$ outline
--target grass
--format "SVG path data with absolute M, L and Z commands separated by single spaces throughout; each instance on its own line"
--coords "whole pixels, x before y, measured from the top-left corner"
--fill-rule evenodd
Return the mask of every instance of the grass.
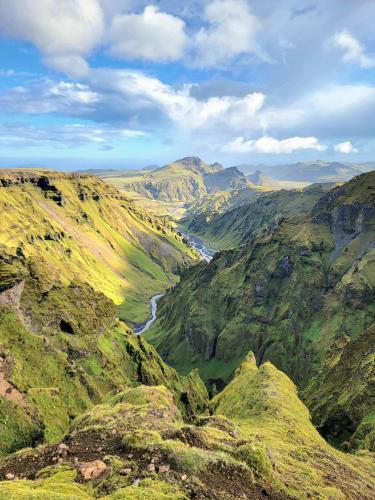
M 66 284 L 76 279 L 88 283 L 96 290 L 104 293 L 119 306 L 122 318 L 136 322 L 144 320 L 148 313 L 147 303 L 152 295 L 171 286 L 177 279 L 177 270 L 195 256 L 176 234 L 165 219 L 155 217 L 134 206 L 131 201 L 96 178 L 88 176 L 76 176 L 52 172 L 49 180 L 63 196 L 64 206 L 59 206 L 40 189 L 31 183 L 0 188 L 0 208 L 3 215 L 3 230 L 0 236 L 0 244 L 14 253 L 19 246 L 27 258 L 33 258 L 48 264 L 59 280 Z M 80 198 L 82 191 L 86 198 Z M 27 171 L 28 176 L 35 171 Z

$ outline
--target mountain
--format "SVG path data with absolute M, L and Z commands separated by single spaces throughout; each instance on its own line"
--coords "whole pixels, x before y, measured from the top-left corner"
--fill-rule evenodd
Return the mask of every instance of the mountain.
M 294 383 L 270 362 L 262 362 L 246 350 L 236 360 L 230 359 L 234 349 L 242 349 L 246 324 L 231 295 L 236 288 L 244 309 L 251 301 L 242 279 L 270 269 L 270 261 L 265 253 L 261 259 L 230 260 L 252 245 L 218 255 L 208 266 L 202 263 L 186 269 L 193 256 L 163 219 L 148 215 L 111 187 L 90 176 L 43 171 L 21 172 L 7 171 L 0 176 L 0 198 L 2 218 L 0 261 L 0 498 L 73 499 L 177 499 L 298 498 L 342 498 L 371 500 L 375 494 L 375 474 L 373 456 L 367 449 L 372 438 L 368 431 L 368 413 L 371 403 L 371 334 L 359 335 L 372 313 L 371 295 L 365 285 L 371 281 L 372 273 L 370 248 L 366 248 L 372 227 L 372 179 L 362 179 L 359 186 L 343 186 L 324 195 L 307 215 L 290 217 L 290 224 L 300 224 L 294 238 L 281 239 L 279 224 L 269 236 L 253 240 L 256 247 L 272 254 L 290 249 L 290 258 L 278 265 L 279 274 L 269 277 L 273 285 L 272 301 L 288 289 L 288 280 L 296 273 L 307 275 L 312 286 L 320 271 L 315 246 L 324 254 L 325 242 L 317 239 L 299 264 L 293 248 L 301 238 L 310 239 L 314 223 L 324 234 L 332 228 L 335 241 L 342 242 L 341 234 L 356 229 L 353 239 L 345 242 L 342 254 L 334 247 L 335 258 L 341 259 L 331 277 L 325 267 L 326 279 L 337 279 L 355 249 L 357 269 L 347 273 L 341 284 L 348 318 L 347 329 L 338 321 L 339 299 L 330 291 L 329 311 L 336 315 L 325 334 L 336 324 L 335 341 L 342 339 L 337 356 L 350 374 L 352 389 L 341 382 L 342 370 L 332 374 L 336 386 L 349 395 L 348 415 L 358 416 L 354 448 L 361 448 L 360 455 L 340 452 L 325 441 L 311 423 L 308 410 L 299 399 Z M 162 286 L 159 275 L 173 279 L 169 266 L 183 269 L 182 283 L 168 294 L 163 309 L 174 295 L 178 303 L 167 327 L 185 325 L 192 340 L 197 335 L 179 296 L 189 279 L 194 278 L 201 301 L 194 304 L 197 319 L 213 324 L 217 332 L 223 312 L 233 337 L 223 356 L 206 365 L 216 379 L 211 385 L 212 400 L 196 370 L 182 375 L 163 362 L 156 350 L 119 319 L 139 311 L 139 305 L 126 300 L 119 309 L 110 296 L 117 297 L 116 276 L 124 278 L 130 293 L 141 286 Z M 273 332 L 275 345 L 292 324 L 284 324 L 287 299 L 291 308 L 306 300 L 323 322 L 327 313 L 317 308 L 313 293 L 304 297 L 296 279 L 294 295 L 286 293 L 282 307 L 284 316 Z M 312 379 L 303 394 L 307 402 L 315 389 L 327 403 L 330 379 Z M 254 332 L 264 336 L 272 306 L 263 308 L 263 322 L 254 320 Z M 229 367 L 237 369 L 221 392 L 220 378 Z M 313 410 L 314 419 L 329 415 L 333 405 L 327 404 L 321 412 Z M 293 335 L 286 342 L 288 362 L 293 354 Z M 289 319 L 302 324 L 306 310 L 297 318 L 296 309 Z M 223 289 L 215 285 L 213 275 L 222 273 Z M 310 361 L 306 355 L 294 360 L 304 366 Z M 347 335 L 339 335 L 350 330 L 353 334 L 346 351 Z M 358 394 L 361 389 L 367 395 L 362 402 Z M 188 362 L 192 352 L 181 353 Z M 252 311 L 261 316 L 262 305 Z M 122 258 L 123 268 L 115 267 Z
M 292 164 L 278 165 L 271 166 L 263 165 L 260 167 L 264 175 L 268 175 L 277 181 L 292 181 L 314 183 L 337 182 L 349 181 L 352 177 L 372 169 L 366 166 L 345 164 L 338 162 L 327 162 L 318 160 L 311 162 L 300 162 Z M 250 165 L 241 165 L 239 168 L 246 172 L 252 172 L 254 167 Z
M 219 205 L 221 199 L 243 198 L 254 193 L 261 193 L 271 189 L 252 184 L 241 171 L 234 167 L 226 169 L 217 163 L 209 165 L 196 157 L 188 157 L 176 161 L 150 172 L 134 171 L 115 175 L 109 174 L 102 177 L 105 181 L 119 189 L 134 200 L 138 205 L 158 213 L 178 218 L 188 210 L 196 211 L 202 202 L 206 207 Z
M 67 174 L 50 171 L 10 171 L 2 170 L 0 174 L 0 207 L 2 215 L 2 230 L 0 236 L 0 248 L 5 246 L 13 254 L 19 253 L 27 258 L 35 259 L 35 265 L 46 273 L 49 267 L 54 267 L 56 278 L 66 282 L 77 278 L 102 292 L 120 307 L 120 316 L 129 321 L 135 322 L 142 321 L 148 314 L 147 300 L 153 295 L 167 288 L 176 281 L 179 269 L 189 263 L 194 256 L 168 223 L 139 209 L 127 198 L 96 177 L 83 174 Z
M 112 394 L 136 384 L 163 384 L 171 389 L 178 405 L 184 413 L 194 413 L 199 408 L 204 409 L 207 398 L 206 389 L 195 372 L 188 377 L 181 377 L 172 369 L 164 365 L 157 353 L 139 337 L 135 337 L 127 326 L 118 320 L 115 304 L 102 293 L 80 279 L 79 274 L 73 274 L 75 264 L 68 258 L 59 260 L 51 247 L 48 260 L 38 236 L 34 253 L 29 255 L 26 248 L 24 253 L 19 245 L 15 253 L 12 247 L 2 247 L 0 258 L 0 458 L 22 447 L 27 447 L 41 442 L 55 443 L 62 439 L 74 418 Z M 39 228 L 33 224 L 34 235 Z M 6 198 L 10 200 L 10 190 Z
M 329 446 L 312 426 L 307 409 L 298 399 L 293 383 L 269 363 L 257 368 L 251 353 L 243 363 L 230 385 L 212 401 L 210 415 L 197 416 L 188 423 L 177 407 L 171 391 L 162 386 L 146 386 L 128 387 L 100 404 L 95 405 L 73 421 L 63 441 L 21 451 L 0 461 L 0 498 L 28 498 L 91 499 L 100 497 L 108 500 L 141 498 L 146 499 L 228 499 L 249 498 L 260 499 L 266 497 L 278 500 L 294 498 L 342 498 L 371 500 L 375 493 L 375 476 L 371 456 L 346 455 Z
M 187 157 L 162 167 L 128 182 L 123 188 L 130 191 L 134 191 L 146 197 L 154 198 L 159 200 L 170 201 L 190 202 L 198 198 L 213 192 L 226 190 L 232 188 L 245 187 L 247 183 L 245 177 L 237 168 L 225 169 L 219 164 L 208 165 L 200 159 L 196 157 Z
M 258 192 L 251 197 L 248 192 L 246 199 L 242 198 L 234 208 L 227 205 L 226 210 L 222 211 L 213 209 L 205 210 L 203 206 L 195 213 L 190 209 L 187 214 L 179 223 L 182 228 L 204 240 L 210 247 L 218 249 L 231 248 L 242 244 L 259 235 L 265 230 L 273 229 L 282 220 L 298 214 L 303 214 L 311 210 L 314 204 L 334 185 L 330 183 L 324 184 L 315 184 L 301 190 L 281 190 L 269 193 L 265 192 L 260 196 Z M 233 205 L 235 200 L 231 199 Z
M 345 335 L 355 338 L 375 322 L 375 249 L 374 244 L 375 216 L 375 171 L 357 177 L 323 195 L 309 212 L 279 220 L 275 227 L 246 242 L 243 246 L 216 254 L 209 264 L 199 264 L 183 274 L 177 287 L 168 292 L 160 302 L 158 319 L 145 334 L 146 339 L 153 343 L 162 357 L 183 373 L 195 367 L 211 387 L 222 388 L 230 379 L 234 370 L 249 350 L 254 351 L 258 364 L 270 361 L 287 374 L 303 389 L 320 368 L 333 341 Z

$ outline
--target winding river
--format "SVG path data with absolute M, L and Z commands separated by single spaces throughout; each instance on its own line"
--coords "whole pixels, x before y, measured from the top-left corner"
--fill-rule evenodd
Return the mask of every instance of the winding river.
M 153 296 L 150 301 L 150 310 L 151 316 L 144 322 L 137 325 L 133 328 L 133 330 L 136 335 L 140 335 L 150 327 L 156 319 L 157 315 L 157 301 L 165 294 L 158 294 L 154 296 Z
M 133 329 L 134 335 L 141 335 L 153 324 L 157 317 L 157 301 L 165 294 L 157 294 L 151 298 L 150 303 L 150 317 L 145 321 L 141 323 L 134 325 Z M 190 246 L 196 249 L 200 254 L 203 259 L 208 262 L 212 259 L 215 253 L 214 251 L 210 250 L 205 246 L 201 240 L 180 229 L 178 230 L 188 242 Z

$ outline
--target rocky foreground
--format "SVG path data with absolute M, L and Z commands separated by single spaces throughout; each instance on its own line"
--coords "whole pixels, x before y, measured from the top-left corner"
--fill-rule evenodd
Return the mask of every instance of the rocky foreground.
M 51 498 L 168 499 L 207 498 L 211 499 L 300 498 L 352 498 L 373 499 L 375 494 L 375 476 L 374 463 L 370 454 L 346 455 L 335 450 L 327 444 L 310 423 L 308 411 L 298 399 L 293 383 L 269 363 L 257 368 L 252 353 L 246 359 L 227 388 L 210 402 L 210 408 L 206 414 L 185 421 L 176 405 L 172 393 L 163 386 L 140 386 L 126 389 L 102 404 L 95 406 L 73 422 L 68 433 L 60 443 L 23 450 L 4 459 L 0 463 L 0 498 Z

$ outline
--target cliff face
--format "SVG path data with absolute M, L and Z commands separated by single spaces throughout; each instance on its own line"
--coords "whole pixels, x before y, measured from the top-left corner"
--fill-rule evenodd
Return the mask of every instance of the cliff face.
M 313 422 L 325 437 L 345 449 L 352 449 L 365 448 L 375 451 L 375 327 L 373 326 L 354 340 L 346 336 L 333 343 L 326 359 L 319 372 L 310 382 L 303 395 L 311 411 Z
M 185 416 L 204 409 L 207 397 L 206 389 L 196 373 L 183 378 L 162 362 L 156 351 L 139 337 L 135 337 L 124 323 L 118 321 L 114 303 L 87 284 L 77 280 L 67 285 L 60 281 L 51 266 L 46 265 L 45 273 L 41 273 L 34 261 L 26 258 L 2 255 L 0 259 L 0 398 L 0 456 L 37 442 L 53 443 L 61 439 L 69 427 L 71 420 L 96 403 L 125 387 L 140 384 L 162 384 L 170 388 L 177 404 Z
M 321 364 L 330 345 L 337 336 L 348 335 L 354 338 L 374 323 L 375 279 L 374 217 L 375 193 L 372 188 L 375 184 L 375 173 L 369 173 L 359 177 L 323 197 L 310 213 L 281 220 L 274 230 L 263 234 L 237 249 L 221 252 L 206 266 L 199 265 L 183 275 L 180 284 L 166 295 L 160 303 L 159 319 L 146 335 L 165 359 L 183 371 L 196 366 L 205 380 L 217 386 L 223 385 L 249 349 L 253 350 L 259 363 L 269 360 L 290 376 L 301 386 L 305 386 Z
M 281 220 L 309 212 L 323 195 L 334 186 L 331 184 L 316 184 L 299 191 L 295 190 L 288 191 L 282 190 L 270 193 L 256 191 L 252 194 L 248 193 L 247 200 L 242 200 L 237 207 L 227 210 L 214 209 L 206 210 L 199 205 L 197 213 L 189 213 L 181 222 L 184 227 L 218 249 L 226 249 L 238 246 L 261 234 L 265 230 L 273 230 Z
M 98 179 L 92 176 L 44 171 L 2 171 L 0 175 L 0 208 L 2 216 L 2 230 L 0 236 L 0 246 L 10 254 L 19 254 L 34 260 L 34 265 L 47 270 L 49 266 L 64 283 L 78 279 L 91 285 L 95 290 L 101 291 L 119 306 L 121 318 L 135 322 L 144 320 L 148 313 L 148 299 L 154 294 L 168 287 L 176 281 L 178 271 L 189 263 L 194 256 L 191 251 L 165 220 L 152 216 L 137 208 L 124 196 Z

